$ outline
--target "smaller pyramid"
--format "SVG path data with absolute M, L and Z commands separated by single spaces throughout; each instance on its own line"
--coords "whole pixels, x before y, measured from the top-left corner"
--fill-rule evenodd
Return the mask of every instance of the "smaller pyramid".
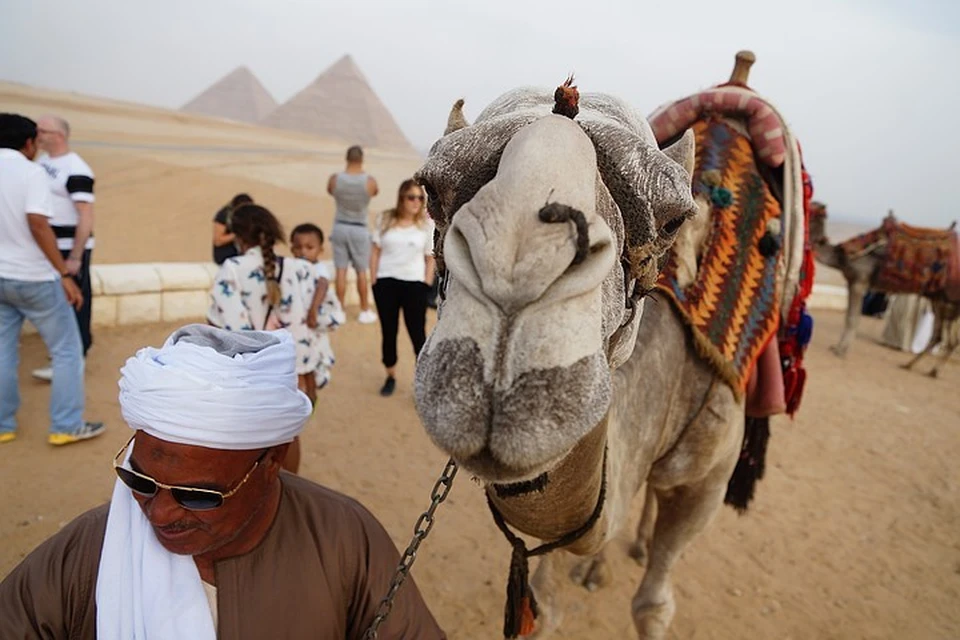
M 298 131 L 372 148 L 416 152 L 387 108 L 375 93 L 350 55 L 345 55 L 324 71 L 310 84 L 276 109 L 263 120 L 262 124 L 276 128 Z
M 260 121 L 276 108 L 277 103 L 252 72 L 246 66 L 240 66 L 222 78 L 182 107 L 180 111 L 252 123 L 256 123 Z

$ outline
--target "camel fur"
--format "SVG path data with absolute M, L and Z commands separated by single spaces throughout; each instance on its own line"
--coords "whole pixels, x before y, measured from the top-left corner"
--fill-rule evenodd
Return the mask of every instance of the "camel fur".
M 581 579 L 603 579 L 603 547 L 623 528 L 635 496 L 645 488 L 647 500 L 637 555 L 645 558 L 647 570 L 633 598 L 632 615 L 640 638 L 663 639 L 676 609 L 669 573 L 685 548 L 702 532 L 720 508 L 743 441 L 744 404 L 697 353 L 690 334 L 670 302 L 653 288 L 660 266 L 679 235 L 689 235 L 682 250 L 695 257 L 700 230 L 680 231 L 703 204 L 693 201 L 690 181 L 694 160 L 692 131 L 661 152 L 645 119 L 619 100 L 602 94 L 582 94 L 576 120 L 552 113 L 553 91 L 522 89 L 507 93 L 484 110 L 472 125 L 453 127 L 433 147 L 417 177 L 427 192 L 430 212 L 437 225 L 436 257 L 444 272 L 445 291 L 436 326 L 418 359 L 415 387 L 418 412 L 432 441 L 485 484 L 489 499 L 514 529 L 544 541 L 553 541 L 586 523 L 598 502 L 606 457 L 604 502 L 597 524 L 566 550 L 589 559 Z M 540 606 L 537 637 L 546 637 L 559 623 L 557 553 L 544 556 L 531 582 Z M 580 211 L 589 237 L 586 259 L 575 264 L 578 226 L 545 222 L 537 213 L 550 202 Z M 538 478 L 539 492 L 494 491 L 496 487 L 517 487 Z M 456 104 L 455 124 L 467 122 Z

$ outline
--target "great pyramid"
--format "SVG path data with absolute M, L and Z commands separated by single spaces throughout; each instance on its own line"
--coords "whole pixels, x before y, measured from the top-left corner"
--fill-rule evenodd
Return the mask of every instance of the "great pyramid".
M 277 107 L 275 100 L 247 67 L 240 66 L 222 78 L 181 108 L 181 111 L 229 119 L 251 123 L 258 123 Z
M 323 137 L 374 148 L 416 152 L 393 118 L 389 111 L 369 85 L 366 79 L 350 55 L 345 55 L 323 72 L 310 84 L 275 110 L 261 122 L 267 126 L 315 134 Z

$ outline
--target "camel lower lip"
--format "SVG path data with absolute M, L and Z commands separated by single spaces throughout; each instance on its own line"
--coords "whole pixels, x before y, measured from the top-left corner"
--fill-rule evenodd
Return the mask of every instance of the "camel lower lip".
M 562 455 L 557 458 L 535 466 L 523 468 L 510 467 L 497 460 L 488 449 L 484 450 L 460 462 L 466 469 L 486 482 L 502 485 L 513 484 L 533 480 L 542 475 L 550 469 L 554 467 L 556 462 L 564 456 Z

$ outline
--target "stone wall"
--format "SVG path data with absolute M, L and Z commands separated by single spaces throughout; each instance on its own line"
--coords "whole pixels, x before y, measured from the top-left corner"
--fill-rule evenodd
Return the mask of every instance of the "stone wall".
M 203 322 L 209 305 L 209 295 L 218 267 L 212 263 L 137 263 L 130 264 L 92 265 L 91 270 L 91 283 L 94 299 L 92 323 L 96 327 L 103 327 L 164 322 Z M 355 305 L 359 303 L 355 285 L 355 277 L 351 270 L 348 277 L 347 305 Z M 25 323 L 25 331 L 32 332 L 34 328 Z M 329 266 L 332 273 L 332 262 Z
M 94 265 L 91 269 L 92 288 L 94 293 L 93 324 L 98 327 L 165 322 L 180 322 L 203 321 L 209 304 L 209 294 L 218 267 L 211 263 L 137 263 L 130 264 Z M 847 287 L 816 284 L 809 301 L 809 308 L 814 309 L 844 310 L 847 305 Z M 346 303 L 348 307 L 359 305 L 354 272 L 349 270 Z M 332 264 L 327 263 L 332 273 Z

